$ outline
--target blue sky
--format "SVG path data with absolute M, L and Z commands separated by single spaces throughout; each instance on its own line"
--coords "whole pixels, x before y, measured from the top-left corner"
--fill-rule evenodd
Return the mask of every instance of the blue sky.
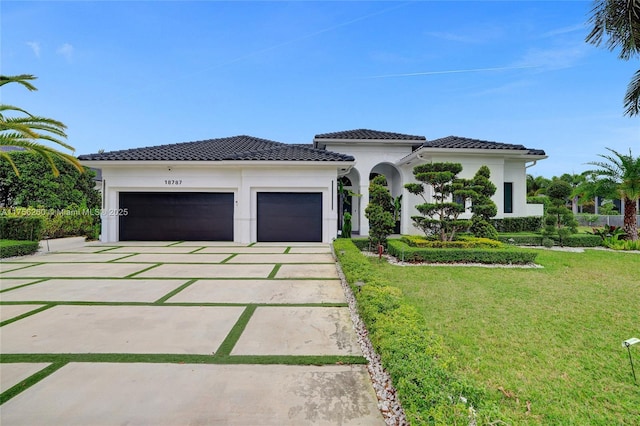
M 550 157 L 529 170 L 531 174 L 547 176 L 582 172 L 608 148 L 640 155 L 640 118 L 623 117 L 622 101 L 627 83 L 639 65 L 637 61 L 623 62 L 613 52 L 584 43 L 591 1 L 424 1 L 402 2 L 335 1 L 313 2 L 123 1 L 11 2 L 1 2 L 1 74 L 35 74 L 38 92 L 29 92 L 14 84 L 2 88 L 2 102 L 19 106 L 35 114 L 59 119 L 68 125 L 68 141 L 79 154 L 246 134 L 287 143 L 311 143 L 314 134 L 360 128 L 424 135 L 428 140 L 453 135 L 518 144 L 545 150 Z

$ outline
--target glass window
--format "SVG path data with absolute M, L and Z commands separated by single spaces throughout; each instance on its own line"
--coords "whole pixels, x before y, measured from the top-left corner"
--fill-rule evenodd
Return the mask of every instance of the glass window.
M 513 183 L 511 182 L 504 182 L 504 213 L 513 213 Z

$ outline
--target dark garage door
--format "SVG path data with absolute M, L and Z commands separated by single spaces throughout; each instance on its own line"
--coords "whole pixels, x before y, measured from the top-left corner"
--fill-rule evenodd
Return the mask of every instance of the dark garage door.
M 121 211 L 128 213 L 119 217 L 119 240 L 124 241 L 131 240 L 168 241 L 172 240 L 217 241 L 233 241 L 233 210 L 234 197 L 233 193 L 197 193 L 121 192 L 119 198 Z
M 322 242 L 322 193 L 297 193 L 263 192 L 257 194 L 257 239 L 261 242 Z

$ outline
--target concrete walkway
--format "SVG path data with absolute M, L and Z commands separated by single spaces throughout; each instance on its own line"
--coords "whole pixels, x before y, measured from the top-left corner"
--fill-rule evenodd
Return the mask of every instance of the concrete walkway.
M 9 259 L 0 263 L 0 424 L 5 425 L 317 425 L 384 425 L 357 340 L 329 246 L 321 244 L 256 244 L 251 246 L 210 242 L 127 242 L 108 245 L 92 244 L 63 251 Z

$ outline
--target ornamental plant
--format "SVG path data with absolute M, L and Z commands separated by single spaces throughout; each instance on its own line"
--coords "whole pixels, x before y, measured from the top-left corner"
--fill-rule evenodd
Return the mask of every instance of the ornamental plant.
M 572 211 L 566 207 L 567 201 L 572 192 L 572 186 L 567 182 L 557 179 L 551 183 L 547 189 L 547 193 L 551 202 L 551 206 L 547 209 L 547 213 L 544 219 L 544 224 L 543 235 L 546 237 L 557 235 L 561 246 L 570 235 L 577 233 L 577 228 L 578 224 Z
M 472 198 L 472 204 L 470 209 L 473 214 L 471 219 L 472 223 L 470 230 L 477 237 L 498 240 L 498 233 L 494 226 L 490 223 L 490 219 L 497 215 L 497 207 L 490 197 L 496 193 L 496 187 L 490 180 L 490 170 L 486 165 L 482 165 L 471 181 L 476 194 Z
M 369 240 L 372 246 L 385 245 L 388 237 L 393 231 L 395 225 L 395 221 L 391 212 L 393 207 L 392 198 L 390 193 L 386 186 L 386 180 L 384 176 L 380 175 L 372 180 L 369 187 L 369 203 L 365 210 L 365 215 L 369 222 Z
M 474 185 L 467 180 L 460 179 L 456 176 L 462 171 L 462 165 L 458 163 L 446 163 L 429 163 L 416 166 L 413 170 L 414 177 L 421 183 L 411 183 L 404 185 L 410 193 L 419 196 L 426 202 L 415 206 L 422 216 L 412 216 L 413 224 L 428 236 L 437 235 L 441 241 L 453 241 L 457 232 L 466 229 L 472 224 L 471 220 L 459 219 L 460 214 L 464 213 L 466 199 L 473 198 L 476 194 Z M 425 197 L 425 185 L 430 185 L 433 190 L 433 203 L 427 201 Z

